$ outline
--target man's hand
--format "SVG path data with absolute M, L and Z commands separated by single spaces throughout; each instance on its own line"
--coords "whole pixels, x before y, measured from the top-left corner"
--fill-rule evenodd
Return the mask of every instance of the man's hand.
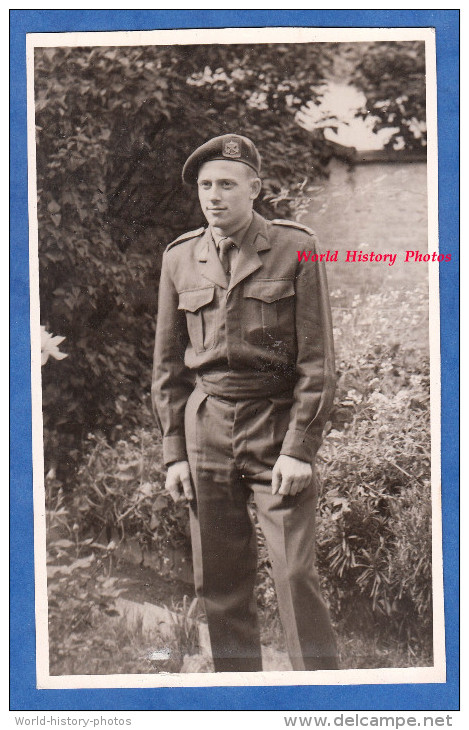
M 311 484 L 313 477 L 312 467 L 310 463 L 302 461 L 290 456 L 281 454 L 273 468 L 272 479 L 272 495 L 278 493 L 282 495 L 294 495 L 302 491 Z
M 179 502 L 185 499 L 189 501 L 194 500 L 194 494 L 191 481 L 189 466 L 188 461 L 178 461 L 169 465 L 165 485 L 166 490 L 169 492 L 174 502 Z

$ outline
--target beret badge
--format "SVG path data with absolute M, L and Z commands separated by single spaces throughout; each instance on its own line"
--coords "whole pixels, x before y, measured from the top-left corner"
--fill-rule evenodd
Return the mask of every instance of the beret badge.
M 223 146 L 223 156 L 233 159 L 241 157 L 241 151 L 240 146 L 238 141 L 232 140 L 225 140 Z

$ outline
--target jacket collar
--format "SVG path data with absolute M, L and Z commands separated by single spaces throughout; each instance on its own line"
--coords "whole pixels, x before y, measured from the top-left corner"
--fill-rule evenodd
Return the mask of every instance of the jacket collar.
M 229 283 L 221 264 L 216 247 L 209 229 L 207 229 L 196 244 L 196 255 L 202 275 L 209 280 L 223 288 L 230 290 L 263 265 L 259 253 L 270 249 L 267 231 L 267 223 L 265 219 L 254 211 L 253 218 L 242 242 Z
M 258 253 L 271 249 L 267 233 L 267 224 L 264 218 L 255 212 L 253 212 L 253 218 L 245 236 L 235 263 L 228 289 L 229 291 L 255 271 L 259 269 L 262 265 L 262 260 Z
M 207 228 L 199 240 L 196 245 L 196 255 L 199 265 L 199 269 L 204 277 L 223 288 L 227 289 L 227 277 L 224 271 L 219 258 L 218 253 L 209 228 Z

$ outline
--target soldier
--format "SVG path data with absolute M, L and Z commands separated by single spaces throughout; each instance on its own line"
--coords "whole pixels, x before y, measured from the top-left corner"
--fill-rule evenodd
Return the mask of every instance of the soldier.
M 327 286 L 323 263 L 299 262 L 298 250 L 316 251 L 316 237 L 307 227 L 285 220 L 268 221 L 252 210 L 261 188 L 260 157 L 254 144 L 247 137 L 231 134 L 212 139 L 194 151 L 183 167 L 183 182 L 198 186 L 200 205 L 209 226 L 179 236 L 164 252 L 161 276 L 152 391 L 153 403 L 163 435 L 163 457 L 168 469 L 166 487 L 175 500 L 187 499 L 189 506 L 196 592 L 205 605 L 215 671 L 262 671 L 261 648 L 254 590 L 257 567 L 256 535 L 247 507 L 249 496 L 253 497 L 270 556 L 282 623 L 293 670 L 337 669 L 336 645 L 327 608 L 321 597 L 315 563 L 315 515 L 317 490 L 313 464 L 334 392 L 333 341 Z

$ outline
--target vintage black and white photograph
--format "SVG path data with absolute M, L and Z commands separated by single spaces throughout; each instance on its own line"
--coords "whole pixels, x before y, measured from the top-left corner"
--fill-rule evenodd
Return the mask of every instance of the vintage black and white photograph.
M 135 687 L 237 684 L 354 684 L 445 681 L 440 487 L 438 270 L 450 264 L 451 252 L 438 249 L 435 45 L 431 29 L 240 28 L 150 32 L 31 34 L 28 39 L 28 113 L 37 659 L 38 687 Z

